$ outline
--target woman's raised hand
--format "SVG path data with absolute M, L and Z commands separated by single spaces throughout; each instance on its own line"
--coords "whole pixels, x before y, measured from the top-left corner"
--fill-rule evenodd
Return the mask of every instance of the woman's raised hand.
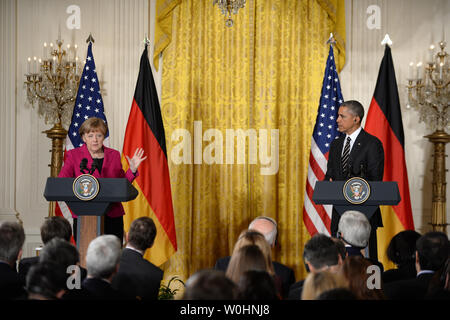
M 137 148 L 135 152 L 133 157 L 130 159 L 126 154 L 126 159 L 128 160 L 129 166 L 132 172 L 135 173 L 143 160 L 144 160 L 148 157 L 146 155 L 144 158 L 144 149 L 142 148 Z

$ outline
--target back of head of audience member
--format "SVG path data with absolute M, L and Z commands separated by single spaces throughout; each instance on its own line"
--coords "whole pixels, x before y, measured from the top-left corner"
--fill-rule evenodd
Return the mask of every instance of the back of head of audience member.
M 88 247 L 86 258 L 86 264 L 89 278 L 101 278 L 110 281 L 115 273 L 117 272 L 121 251 L 121 244 L 118 238 L 113 235 L 102 235 L 91 241 Z
M 42 223 L 40 230 L 41 236 L 42 242 L 43 240 L 44 245 L 53 238 L 58 237 L 67 241 L 71 241 L 72 232 L 72 228 L 69 222 L 65 218 L 58 216 L 53 216 L 45 219 L 43 225 Z
M 69 242 L 60 238 L 56 237 L 46 243 L 41 252 L 39 256 L 39 262 L 51 262 L 56 264 L 67 270 L 67 267 L 77 265 L 80 261 L 79 257 L 79 253 L 76 247 Z
M 260 216 L 256 218 L 249 224 L 249 225 L 248 229 L 257 231 L 263 234 L 266 240 L 272 248 L 275 247 L 276 243 L 277 235 L 278 232 L 277 227 L 278 229 L 277 223 L 273 218 L 264 216 Z
M 248 245 L 241 247 L 238 251 L 233 253 L 226 271 L 226 276 L 231 279 L 234 283 L 238 284 L 240 279 L 244 272 L 249 270 L 268 271 L 267 266 L 267 262 L 262 252 L 257 245 Z
M 415 261 L 416 241 L 422 236 L 417 232 L 413 230 L 405 230 L 396 234 L 391 240 L 386 251 L 388 259 L 394 263 L 399 267 L 409 264 L 414 265 Z
M 318 296 L 317 296 L 316 300 L 356 300 L 355 296 L 349 289 L 345 288 L 336 288 L 329 290 L 325 291 Z
M 224 272 L 218 270 L 208 269 L 204 269 L 195 273 L 186 281 L 183 299 L 188 300 L 232 300 L 236 299 L 237 293 L 237 287 L 235 283 L 225 276 Z
M 346 243 L 352 246 L 352 247 L 363 248 L 367 247 L 369 241 L 371 230 L 371 226 L 369 221 L 365 215 L 358 211 L 350 210 L 345 212 L 340 218 L 338 225 L 338 233 L 341 239 Z
M 449 256 L 449 242 L 448 238 L 446 234 L 442 232 L 432 231 L 434 232 L 429 232 L 419 238 L 416 243 L 416 266 L 417 272 L 425 270 L 429 270 L 436 271 L 443 267 L 445 263 Z
M 343 264 L 339 273 L 343 276 L 347 283 L 347 287 L 351 290 L 358 300 L 382 300 L 385 298 L 382 289 L 372 288 L 368 286 L 368 279 L 372 274 L 368 268 L 372 266 L 372 263 L 368 260 L 361 256 L 349 256 L 344 260 Z M 379 266 L 373 265 L 377 268 Z
M 344 260 L 347 255 L 346 249 L 345 248 L 345 244 L 342 240 L 337 238 L 331 237 L 331 238 L 335 244 L 338 250 L 339 255 L 342 261 Z
M 316 234 L 305 244 L 304 249 L 303 255 L 304 261 L 307 267 L 307 270 L 313 273 L 320 272 L 326 269 L 330 268 L 330 271 L 335 272 L 338 267 L 341 260 L 339 256 L 338 248 L 334 242 L 331 238 L 323 234 Z
M 304 283 L 301 298 L 303 300 L 312 300 L 316 299 L 321 294 L 326 291 L 337 288 L 344 288 L 346 285 L 345 281 L 340 274 L 324 271 L 323 272 L 313 273 L 309 273 Z
M 66 275 L 63 268 L 56 264 L 48 261 L 44 262 L 40 262 L 32 266 L 29 271 L 26 278 L 26 289 L 28 293 L 28 299 L 37 300 L 51 300 L 60 299 L 65 292 L 66 286 Z
M 0 223 L 0 261 L 6 262 L 11 266 L 15 266 L 16 261 L 20 259 L 22 253 L 22 249 L 25 239 L 25 235 L 24 230 L 21 224 L 14 222 L 5 221 Z
M 145 252 L 149 248 L 153 246 L 157 231 L 154 221 L 148 217 L 142 217 L 134 220 L 131 224 L 127 237 L 128 245 L 129 245 L 138 250 Z
M 238 300 L 277 300 L 278 298 L 277 291 L 273 277 L 269 275 L 266 271 L 256 270 L 249 270 L 244 272 L 240 278 L 238 285 Z
M 271 249 L 263 234 L 257 231 L 251 230 L 244 230 L 240 235 L 234 246 L 232 256 L 241 248 L 247 245 L 255 245 L 259 247 L 265 258 L 267 269 L 270 275 L 275 275 L 273 264 L 272 265 Z

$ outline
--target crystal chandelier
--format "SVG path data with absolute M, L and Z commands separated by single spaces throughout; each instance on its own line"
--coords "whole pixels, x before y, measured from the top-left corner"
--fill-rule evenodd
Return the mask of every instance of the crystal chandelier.
M 80 63 L 76 54 L 77 45 L 67 45 L 67 50 L 62 47 L 63 41 L 59 36 L 56 42 L 57 48 L 51 43 L 48 45 L 44 42 L 43 55 L 43 59 L 29 57 L 27 62 L 26 87 L 27 100 L 33 107 L 38 104 L 38 114 L 44 117 L 45 123 L 55 125 L 57 124 L 67 126 L 70 122 L 79 82 L 80 78 Z
M 245 4 L 246 0 L 213 0 L 213 5 L 217 4 L 219 8 L 225 16 L 226 18 L 225 24 L 229 27 L 233 26 L 233 21 L 231 17 L 231 14 L 237 14 L 239 9 L 245 7 Z
M 450 96 L 449 89 L 450 78 L 448 58 L 448 54 L 445 50 L 446 42 L 442 41 L 439 43 L 440 51 L 434 54 L 434 45 L 430 46 L 424 75 L 421 61 L 415 67 L 413 62 L 410 63 L 407 81 L 408 81 L 407 90 L 407 108 L 413 108 L 419 110 L 419 122 L 424 122 L 432 130 L 446 131 L 449 125 L 449 100 Z

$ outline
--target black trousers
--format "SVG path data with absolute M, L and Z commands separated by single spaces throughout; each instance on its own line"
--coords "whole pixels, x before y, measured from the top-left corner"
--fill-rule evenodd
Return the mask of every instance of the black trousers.
M 379 218 L 375 215 L 374 214 L 370 220 L 369 219 L 371 226 L 371 231 L 369 239 L 368 249 L 369 253 L 369 258 L 376 260 L 378 260 L 377 255 L 378 254 L 377 249 L 377 237 L 376 230 L 378 226 L 382 226 L 382 224 L 379 220 Z M 337 238 L 338 224 L 339 224 L 340 216 L 338 212 L 333 208 L 332 212 L 332 216 L 330 228 L 331 232 L 331 236 Z
M 104 217 L 103 224 L 104 230 L 103 234 L 110 234 L 114 235 L 118 237 L 120 241 L 121 246 L 123 242 L 124 229 L 123 216 L 112 218 L 106 215 Z M 74 240 L 77 241 L 77 218 L 73 218 L 73 232 Z

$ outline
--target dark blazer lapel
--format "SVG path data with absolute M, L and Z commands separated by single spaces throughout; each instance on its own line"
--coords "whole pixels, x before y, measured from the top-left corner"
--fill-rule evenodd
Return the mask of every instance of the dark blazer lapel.
M 364 145 L 364 142 L 366 133 L 362 128 L 361 131 L 357 137 L 353 145 L 352 149 L 348 158 L 353 160 L 355 157 L 356 154 L 357 156 L 360 152 L 360 151 Z

